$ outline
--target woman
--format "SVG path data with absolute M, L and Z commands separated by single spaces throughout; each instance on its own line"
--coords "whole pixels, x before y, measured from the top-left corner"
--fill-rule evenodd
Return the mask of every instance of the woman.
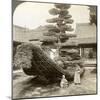
M 74 83 L 75 85 L 80 84 L 80 67 L 77 63 L 74 76 Z

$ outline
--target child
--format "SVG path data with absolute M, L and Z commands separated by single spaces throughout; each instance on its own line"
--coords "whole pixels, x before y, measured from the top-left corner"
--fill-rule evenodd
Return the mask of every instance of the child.
M 80 84 L 80 67 L 77 63 L 74 76 L 74 83 L 75 85 Z
M 65 79 L 65 75 L 62 75 L 62 78 L 60 83 L 60 87 L 63 88 L 69 87 L 67 86 L 69 85 L 67 80 Z

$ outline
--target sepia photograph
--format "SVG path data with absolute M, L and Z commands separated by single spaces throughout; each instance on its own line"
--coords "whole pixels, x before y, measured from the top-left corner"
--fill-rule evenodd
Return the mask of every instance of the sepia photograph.
M 97 6 L 95 5 L 70 4 L 64 3 L 38 2 L 31 0 L 12 0 L 12 53 L 12 99 L 31 99 L 44 97 L 48 97 L 71 96 L 96 95 L 97 93 L 97 65 Z

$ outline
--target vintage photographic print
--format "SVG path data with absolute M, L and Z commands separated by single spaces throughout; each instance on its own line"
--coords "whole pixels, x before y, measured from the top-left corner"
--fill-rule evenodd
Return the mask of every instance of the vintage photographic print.
M 12 12 L 13 24 L 12 22 L 13 29 L 12 34 L 13 38 L 12 43 L 13 41 L 13 50 L 12 73 L 12 89 L 13 99 L 19 99 L 23 98 L 25 99 L 41 97 L 45 97 L 68 96 L 73 96 L 84 95 L 97 94 L 97 39 L 96 41 L 97 33 L 97 6 L 93 5 L 84 5 L 61 3 L 53 3 L 41 2 L 22 0 L 12 0 Z

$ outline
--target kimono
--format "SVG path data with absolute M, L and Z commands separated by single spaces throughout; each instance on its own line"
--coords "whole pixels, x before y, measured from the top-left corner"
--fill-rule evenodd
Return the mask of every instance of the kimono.
M 69 84 L 68 83 L 68 82 L 65 77 L 65 75 L 62 75 L 62 78 L 60 83 L 60 87 L 63 88 L 67 88 Z
M 76 84 L 80 84 L 80 67 L 81 66 L 77 65 L 75 70 L 74 79 L 74 83 Z

